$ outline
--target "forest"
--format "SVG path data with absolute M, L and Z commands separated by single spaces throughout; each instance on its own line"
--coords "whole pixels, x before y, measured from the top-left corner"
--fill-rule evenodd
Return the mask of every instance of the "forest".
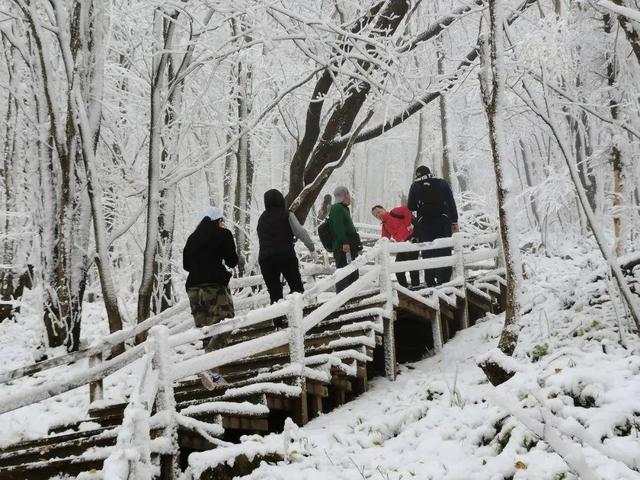
M 353 266 L 364 280 L 372 263 L 379 269 L 378 292 L 411 297 L 411 292 L 391 286 L 395 271 L 380 255 L 406 251 L 380 238 L 380 224 L 371 207 L 406 205 L 417 167 L 424 166 L 451 186 L 459 217 L 459 238 L 482 239 L 495 233 L 503 312 L 488 313 L 484 336 L 472 332 L 429 354 L 428 362 L 448 351 L 457 359 L 466 348 L 478 355 L 473 359 L 445 360 L 454 385 L 440 388 L 442 408 L 459 408 L 458 367 L 462 382 L 507 388 L 528 412 L 523 388 L 537 383 L 550 366 L 537 361 L 558 341 L 558 357 L 580 371 L 565 382 L 584 388 L 588 375 L 606 376 L 589 355 L 616 355 L 616 394 L 637 398 L 623 405 L 602 400 L 602 408 L 628 413 L 607 423 L 607 433 L 623 425 L 627 434 L 602 433 L 577 414 L 566 414 L 580 426 L 563 429 L 545 416 L 540 425 L 555 425 L 553 439 L 526 420 L 517 425 L 545 442 L 557 457 L 539 459 L 549 469 L 529 474 L 509 455 L 508 466 L 473 478 L 611 479 L 640 477 L 640 363 L 640 44 L 640 1 L 629 0 L 0 0 L 0 360 L 0 402 L 13 406 L 20 384 L 1 384 L 28 365 L 81 353 L 113 338 L 100 360 L 123 358 L 147 339 L 145 327 L 167 319 L 188 301 L 182 251 L 208 208 L 217 207 L 235 242 L 239 262 L 231 271 L 236 315 L 276 311 L 261 283 L 259 225 L 267 190 L 278 189 L 298 222 L 312 235 L 315 253 L 296 246 L 306 290 L 321 291 L 322 276 L 341 275 L 316 235 L 335 187 L 346 187 L 351 195 L 350 214 L 370 256 Z M 308 436 L 337 458 L 302 454 L 304 468 L 287 452 L 279 454 L 288 466 L 279 471 L 270 460 L 247 478 L 298 478 L 314 465 L 320 477 L 406 479 L 380 458 L 344 456 L 323 439 Z M 7 407 L 0 447 L 43 434 L 18 410 Z M 232 478 L 203 475 L 213 460 L 200 452 L 189 457 L 191 478 Z M 495 418 L 495 443 L 518 437 L 501 415 Z M 289 319 L 290 343 L 298 333 L 303 357 L 291 347 L 289 362 L 304 364 L 305 337 Z M 455 274 L 467 282 L 462 245 L 453 240 Z M 419 478 L 456 478 L 452 468 L 417 470 Z M 302 432 L 284 425 L 284 434 L 303 451 Z M 132 469 L 126 477 L 105 473 L 103 478 L 153 478 Z M 315 328 L 311 315 L 300 306 L 300 324 Z M 382 316 L 385 346 L 394 324 Z M 392 384 L 377 387 L 395 404 Z M 404 365 L 396 381 L 410 390 Z M 219 367 L 210 351 L 201 367 Z M 590 448 L 617 464 L 593 460 Z M 295 313 L 297 295 L 284 297 Z M 80 405 L 69 400 L 61 417 Z M 589 328 L 606 331 L 603 338 L 588 333 Z M 594 379 L 605 399 L 606 382 Z M 625 443 L 605 443 L 605 438 L 623 438 Z M 550 393 L 543 405 L 561 401 Z M 566 326 L 582 316 L 581 328 Z M 550 327 L 550 322 L 568 322 L 556 330 Z M 319 419 L 332 428 L 329 413 Z M 471 461 L 464 468 L 484 469 Z M 565 437 L 582 446 L 576 451 Z M 396 378 L 386 365 L 386 378 Z

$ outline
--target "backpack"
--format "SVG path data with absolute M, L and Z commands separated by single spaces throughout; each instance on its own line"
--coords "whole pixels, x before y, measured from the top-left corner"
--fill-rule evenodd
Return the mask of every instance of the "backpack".
M 330 252 L 334 251 L 333 250 L 334 235 L 328 218 L 319 225 L 317 230 L 320 241 L 323 247 Z
M 421 198 L 419 199 L 418 212 L 419 217 L 424 217 L 428 218 L 440 216 L 445 210 L 444 200 L 441 192 L 436 183 L 437 179 L 429 178 L 419 182 L 422 188 L 420 192 Z

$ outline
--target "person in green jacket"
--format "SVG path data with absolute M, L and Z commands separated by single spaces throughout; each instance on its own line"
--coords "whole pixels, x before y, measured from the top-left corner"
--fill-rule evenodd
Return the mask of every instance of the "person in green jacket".
M 329 214 L 329 222 L 334 239 L 333 244 L 333 252 L 336 268 L 341 268 L 349 264 L 352 260 L 356 258 L 362 248 L 361 242 L 352 220 L 349 208 L 351 201 L 350 193 L 347 188 L 343 186 L 339 186 L 334 191 L 335 202 L 331 207 Z M 336 283 L 336 292 L 338 293 L 345 289 L 359 278 L 358 270 Z

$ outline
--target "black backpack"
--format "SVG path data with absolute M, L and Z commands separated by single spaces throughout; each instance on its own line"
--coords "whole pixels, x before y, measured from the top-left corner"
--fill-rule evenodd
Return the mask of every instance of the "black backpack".
M 417 212 L 419 217 L 427 218 L 436 217 L 445 212 L 445 204 L 440 189 L 435 185 L 436 181 L 431 177 L 420 182 L 421 189 L 420 196 L 421 197 L 418 201 L 418 210 Z
M 334 251 L 333 250 L 334 234 L 332 230 L 331 225 L 328 218 L 318 226 L 318 235 L 321 243 L 324 248 L 330 252 Z

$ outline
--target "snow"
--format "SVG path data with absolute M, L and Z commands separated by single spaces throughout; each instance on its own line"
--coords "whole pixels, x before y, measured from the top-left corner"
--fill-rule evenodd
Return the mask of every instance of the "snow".
M 231 402 L 217 401 L 215 402 L 208 402 L 196 405 L 190 406 L 180 411 L 181 414 L 188 416 L 195 415 L 201 413 L 214 413 L 249 416 L 257 416 L 266 415 L 270 412 L 266 405 L 258 404 L 254 404 L 247 402 Z
M 242 387 L 227 389 L 221 398 L 225 399 L 229 399 L 250 396 L 256 394 L 263 394 L 263 393 L 276 395 L 280 395 L 288 397 L 299 397 L 301 394 L 301 387 L 296 385 L 295 386 L 279 383 L 265 382 L 252 384 Z
M 320 325 L 329 325 L 334 323 L 338 323 L 345 322 L 350 320 L 363 318 L 369 316 L 374 317 L 372 316 L 383 317 L 386 312 L 383 308 L 374 307 L 372 308 L 368 308 L 349 313 L 343 314 L 334 319 L 322 321 Z M 365 305 L 365 302 L 362 302 L 361 305 Z
M 403 286 L 397 284 L 393 286 L 397 291 L 427 306 L 437 310 L 439 308 L 438 303 L 431 298 L 425 296 L 420 292 L 415 292 Z M 425 293 L 430 293 L 431 291 L 424 290 Z
M 579 470 L 581 478 L 638 479 L 640 445 L 638 423 L 640 408 L 640 342 L 612 303 L 604 265 L 593 253 L 565 257 L 527 257 L 526 309 L 521 322 L 520 342 L 514 357 L 506 357 L 494 349 L 504 317 L 489 315 L 475 326 L 458 333 L 438 355 L 401 368 L 401 374 L 394 383 L 380 377 L 371 382 L 372 389 L 358 399 L 316 419 L 300 430 L 289 427 L 285 433 L 262 438 L 248 437 L 239 445 L 218 447 L 214 451 L 191 455 L 190 466 L 195 473 L 219 462 L 232 462 L 240 452 L 252 456 L 276 453 L 285 459 L 276 465 L 264 464 L 247 478 L 253 480 L 291 479 L 427 478 L 492 480 L 496 478 L 533 479 L 572 479 Z M 354 361 L 369 361 L 365 354 L 354 349 L 305 357 L 305 367 L 293 363 L 278 371 L 258 375 L 259 383 L 227 390 L 220 402 L 210 402 L 186 408 L 182 415 L 212 410 L 258 415 L 267 413 L 266 406 L 230 401 L 264 393 L 294 397 L 301 395 L 300 386 L 277 384 L 277 380 L 296 373 L 327 383 L 332 366 L 351 376 L 358 372 Z M 87 399 L 86 389 L 81 389 L 1 417 L 0 441 L 6 442 L 42 435 L 49 426 L 84 419 Z M 516 374 L 509 382 L 494 390 L 476 365 L 481 359 L 492 359 Z M 374 331 L 379 331 L 379 321 L 367 321 L 342 329 L 346 332 L 366 326 L 373 335 L 340 339 L 331 343 L 332 347 L 375 346 Z M 36 376 L 0 387 L 4 399 L 41 386 L 46 376 Z M 87 454 L 102 455 L 113 454 L 110 467 L 115 475 L 125 456 L 141 454 L 131 450 L 97 450 Z M 128 370 L 116 373 L 108 382 L 133 383 L 130 374 L 141 366 L 138 360 Z M 18 364 L 28 350 L 29 336 L 21 346 L 8 351 Z M 106 389 L 107 399 L 92 406 L 111 404 L 125 389 Z M 69 376 L 86 374 L 86 360 L 70 367 Z M 149 444 L 151 452 L 171 446 L 160 441 Z M 381 309 L 375 308 L 366 313 L 378 316 Z M 338 296 L 331 304 L 341 304 L 345 298 Z M 11 331 L 13 324 L 5 322 L 1 327 Z M 419 293 L 407 291 L 413 297 L 423 298 Z M 342 316 L 353 319 L 359 312 Z M 155 417 L 142 423 L 158 422 Z M 489 280 L 480 276 L 478 282 Z
M 238 452 L 277 453 L 284 459 L 276 464 L 263 464 L 243 480 L 289 480 L 296 477 L 312 480 L 402 479 L 487 480 L 510 478 L 517 480 L 552 480 L 585 478 L 628 480 L 640 478 L 638 462 L 640 449 L 638 418 L 640 411 L 640 340 L 628 330 L 630 320 L 618 318 L 611 302 L 590 305 L 590 299 L 599 297 L 607 285 L 592 268 L 599 264 L 596 253 L 572 259 L 526 257 L 529 276 L 523 290 L 528 309 L 522 314 L 520 340 L 514 358 L 508 360 L 515 376 L 497 389 L 491 386 L 477 365 L 478 357 L 496 355 L 494 349 L 502 328 L 503 316 L 489 315 L 473 327 L 463 330 L 443 346 L 442 353 L 416 363 L 402 366 L 395 383 L 379 377 L 370 382 L 371 389 L 350 403 L 315 419 L 301 429 L 259 439 L 248 439 L 240 445 L 191 455 L 189 461 L 194 474 L 221 462 L 232 462 Z M 287 441 L 295 445 L 295 454 L 289 455 L 286 449 Z
M 194 478 L 199 478 L 202 473 L 212 465 L 227 464 L 233 466 L 235 460 L 239 455 L 244 455 L 251 461 L 257 456 L 263 456 L 275 453 L 281 455 L 284 449 L 284 445 L 282 439 L 275 435 L 271 435 L 264 437 L 256 436 L 245 438 L 245 441 L 240 444 L 224 448 L 220 448 L 200 453 L 195 453 L 189 456 L 189 467 Z
M 17 442 L 46 436 L 49 428 L 60 426 L 86 419 L 89 402 L 88 386 L 84 386 L 55 397 L 0 416 L 0 447 Z M 38 298 L 43 292 L 37 290 L 27 291 L 25 305 L 14 321 L 7 321 L 0 323 L 0 349 L 2 361 L 2 368 L 12 369 L 31 363 L 41 355 L 39 340 L 44 333 L 40 309 L 32 306 L 38 304 Z M 4 405 L 9 398 L 15 395 L 22 395 L 28 389 L 37 388 L 49 380 L 83 374 L 87 371 L 88 363 L 87 359 L 82 359 L 69 366 L 62 366 L 21 379 L 0 385 L 0 405 Z M 99 303 L 84 303 L 83 314 L 82 345 L 89 345 L 99 341 L 108 334 L 108 326 L 103 317 L 103 305 Z M 105 380 L 105 402 L 116 403 L 123 401 L 135 379 L 131 375 L 139 360 L 129 367 L 112 375 Z M 62 348 L 46 350 L 49 356 L 63 355 L 66 351 Z
M 524 370 L 523 369 L 519 362 L 513 357 L 505 355 L 502 351 L 497 348 L 495 348 L 477 357 L 477 364 L 485 364 L 493 363 L 501 367 L 505 372 L 514 373 Z
M 327 345 L 323 345 L 317 348 L 339 348 L 347 346 L 354 346 L 365 345 L 369 347 L 374 348 L 376 342 L 375 335 L 363 335 L 350 337 L 346 337 L 340 338 L 330 341 Z
M 609 0 L 596 0 L 595 4 L 617 14 L 624 16 L 636 22 L 640 22 L 640 11 L 622 5 L 618 5 L 613 2 Z
M 267 372 L 259 374 L 252 379 L 259 383 L 266 382 L 273 382 L 280 379 L 289 378 L 296 376 L 300 376 L 322 382 L 330 382 L 330 377 L 325 373 L 311 368 L 303 367 L 299 364 L 292 363 L 287 365 L 280 369 L 273 372 Z M 308 365 L 309 357 L 305 357 L 305 364 Z
M 361 352 L 356 350 L 341 350 L 327 354 L 321 354 L 309 356 L 306 357 L 305 361 L 307 365 L 314 365 L 327 361 L 331 361 L 329 359 L 337 359 L 341 361 L 351 359 L 361 362 L 367 362 L 372 361 L 372 358 Z

